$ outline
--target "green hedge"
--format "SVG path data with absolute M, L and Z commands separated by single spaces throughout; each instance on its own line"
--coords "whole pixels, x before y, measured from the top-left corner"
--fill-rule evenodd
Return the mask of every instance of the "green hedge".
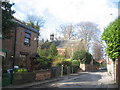
M 80 67 L 75 65 L 71 67 L 71 72 L 76 73 L 78 70 L 79 68 Z M 72 70 L 73 67 L 73 72 Z

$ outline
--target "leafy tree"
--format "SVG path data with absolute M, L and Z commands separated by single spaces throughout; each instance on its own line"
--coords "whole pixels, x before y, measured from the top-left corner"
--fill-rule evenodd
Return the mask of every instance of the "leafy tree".
M 54 58 L 56 59 L 52 61 L 52 66 L 61 66 L 62 61 L 66 60 L 65 59 L 63 56 L 59 55 L 58 55 Z
M 62 61 L 61 64 L 65 66 L 71 66 L 72 64 L 72 62 L 68 61 Z
M 83 59 L 86 52 L 87 51 L 76 51 L 75 53 L 74 51 L 73 58 L 73 59 L 80 60 L 82 60 Z
M 41 68 L 45 69 L 45 66 L 47 68 L 51 67 L 52 62 L 55 58 L 56 55 L 57 57 L 57 50 L 55 44 L 51 43 L 48 41 L 44 42 L 43 40 L 38 48 L 37 52 L 40 57 L 40 58 L 37 59 L 37 61 L 39 65 L 38 64 L 39 68 Z
M 81 63 L 90 64 L 90 63 L 92 59 L 92 55 L 89 53 L 85 51 L 81 50 L 82 51 L 78 51 L 74 52 L 73 57 L 73 59 L 78 60 L 80 60 Z
M 106 48 L 106 52 L 111 59 L 113 59 L 113 60 L 118 58 L 119 55 L 120 57 L 120 52 L 119 54 L 120 48 L 120 24 L 119 26 L 120 20 L 120 15 L 116 20 L 112 22 L 105 28 L 103 33 L 101 37 L 103 41 L 104 40 L 106 43 L 107 47 Z
M 49 53 L 52 57 L 57 55 L 57 51 L 58 52 L 56 47 L 54 43 L 53 42 L 50 46 L 49 51 Z
M 0 7 L 2 10 L 2 36 L 3 40 L 5 38 L 9 38 L 13 35 L 10 33 L 14 32 L 12 30 L 13 27 L 15 27 L 15 23 L 12 21 L 14 17 L 13 18 L 13 14 L 16 12 L 10 8 L 14 5 L 14 3 L 10 4 L 10 2 L 6 1 L 2 1 L 2 6 Z M 1 1 L 0 0 L 0 2 L 1 2 Z
M 76 60 L 72 60 L 72 65 L 79 66 L 80 65 L 80 61 Z
M 51 43 L 47 41 L 45 42 L 41 42 L 41 43 L 38 48 L 37 52 L 40 57 L 48 57 L 49 55 L 49 50 Z

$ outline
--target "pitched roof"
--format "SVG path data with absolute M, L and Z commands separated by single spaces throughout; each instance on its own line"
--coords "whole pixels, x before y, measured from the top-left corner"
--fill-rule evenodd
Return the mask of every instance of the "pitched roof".
M 81 40 L 59 40 L 57 41 L 53 41 L 53 42 L 56 46 L 58 48 L 66 48 L 73 45 L 79 43 L 77 42 L 81 42 Z

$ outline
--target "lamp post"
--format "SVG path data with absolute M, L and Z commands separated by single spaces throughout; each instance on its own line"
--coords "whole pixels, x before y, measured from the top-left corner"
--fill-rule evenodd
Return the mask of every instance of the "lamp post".
M 63 75 L 63 65 L 61 65 L 61 78 Z
M 73 43 L 72 45 L 72 58 L 73 56 Z M 72 66 L 72 74 L 73 72 L 73 65 Z M 71 63 L 73 64 L 73 62 Z

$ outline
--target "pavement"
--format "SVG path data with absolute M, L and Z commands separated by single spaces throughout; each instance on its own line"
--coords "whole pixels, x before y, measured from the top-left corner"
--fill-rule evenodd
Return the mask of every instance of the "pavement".
M 80 74 L 84 74 L 88 72 L 81 72 L 79 73 L 73 74 L 65 75 L 61 77 L 54 78 L 47 80 L 41 81 L 37 81 L 29 83 L 27 83 L 19 85 L 11 85 L 3 87 L 2 88 L 2 89 L 9 88 L 24 88 L 33 87 L 33 86 L 45 84 L 54 82 L 62 80 L 66 80 L 71 78 L 75 76 L 79 76 Z

